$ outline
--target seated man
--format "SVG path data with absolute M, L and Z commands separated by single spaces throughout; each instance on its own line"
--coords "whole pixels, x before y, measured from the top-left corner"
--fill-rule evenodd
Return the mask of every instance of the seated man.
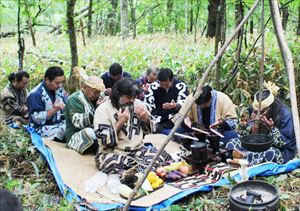
M 254 98 L 253 107 L 254 111 L 252 115 L 252 119 L 262 121 L 257 124 L 249 124 L 248 131 L 253 134 L 265 133 L 266 127 L 264 130 L 263 125 L 267 125 L 271 130 L 266 133 L 273 136 L 273 144 L 268 150 L 261 152 L 252 152 L 245 150 L 241 147 L 241 142 L 238 138 L 230 140 L 225 147 L 231 150 L 237 149 L 243 152 L 240 156 L 244 156 L 243 158 L 248 160 L 249 164 L 256 164 L 266 162 L 286 163 L 293 158 L 297 152 L 295 133 L 293 125 L 293 119 L 292 114 L 288 107 L 286 106 L 268 90 L 263 90 L 262 94 L 261 111 L 261 115 L 259 116 L 255 113 L 257 112 L 259 103 L 258 102 L 258 93 L 255 94 Z
M 8 79 L 10 83 L 9 85 L 8 85 L 2 90 L 1 95 L 1 100 L 0 104 L 1 108 L 1 120 L 3 120 L 8 124 L 12 122 L 16 122 L 17 121 L 23 123 L 21 124 L 26 124 L 28 121 L 28 110 L 26 101 L 28 92 L 27 92 L 26 88 L 29 82 L 29 74 L 25 71 L 19 71 L 15 73 L 14 72 L 9 75 Z
M 94 127 L 99 144 L 99 148 L 96 159 L 97 164 L 100 170 L 106 173 L 118 173 L 122 168 L 126 170 L 135 167 L 137 171 L 143 171 L 150 163 L 157 150 L 153 147 L 148 148 L 143 146 L 143 141 L 144 135 L 151 132 L 151 123 L 149 115 L 144 104 L 140 100 L 136 99 L 137 84 L 131 79 L 125 78 L 120 80 L 113 86 L 112 93 L 109 100 L 99 105 L 95 112 Z M 169 155 L 164 150 L 156 162 L 155 167 L 163 164 L 167 161 L 171 159 Z
M 65 115 L 66 121 L 66 136 L 67 146 L 72 149 L 80 153 L 84 153 L 86 151 L 96 152 L 98 145 L 95 133 L 93 127 L 93 123 L 95 110 L 97 106 L 97 101 L 99 100 L 100 92 L 105 90 L 102 80 L 98 77 L 94 76 L 90 76 L 84 81 L 83 85 L 82 90 L 75 92 L 67 99 Z
M 225 137 L 220 139 L 221 142 L 226 143 L 232 138 L 238 138 L 237 134 L 235 131 L 237 124 L 237 117 L 236 113 L 235 108 L 236 107 L 231 100 L 227 95 L 221 92 L 212 89 L 210 86 L 207 85 L 202 88 L 202 92 L 198 99 L 196 99 L 195 103 L 192 108 L 184 122 L 190 127 L 194 123 L 199 124 L 205 127 L 206 129 L 218 127 L 218 131 Z M 187 98 L 186 102 L 190 100 L 192 96 L 191 95 Z
M 56 66 L 52 66 L 47 69 L 44 78 L 44 80 L 31 91 L 27 99 L 29 111 L 29 119 L 31 127 L 35 128 L 36 132 L 42 136 L 58 141 L 64 141 L 65 125 L 65 121 L 63 117 L 65 104 L 67 98 L 67 94 L 63 88 L 64 76 L 64 72 L 61 68 Z
M 132 76 L 127 72 L 123 72 L 122 66 L 121 65 L 117 63 L 113 63 L 109 68 L 109 72 L 105 72 L 101 77 L 102 79 L 106 89 L 105 93 L 106 95 L 110 95 L 111 91 L 112 88 L 115 83 L 116 82 L 121 79 L 125 77 L 131 78 L 130 77 Z
M 173 73 L 171 69 L 167 68 L 161 68 L 158 73 L 158 80 L 151 84 L 147 94 L 146 93 L 144 102 L 148 105 L 151 110 L 151 114 L 156 118 L 156 133 L 161 133 L 168 134 L 173 127 L 175 119 L 171 120 L 180 109 L 188 94 L 188 89 L 185 83 L 173 77 Z
M 148 68 L 146 72 L 146 75 L 140 77 L 136 79 L 136 81 L 140 86 L 142 88 L 142 92 L 139 99 L 144 100 L 144 95 L 148 93 L 148 90 L 150 86 L 150 84 L 157 80 L 157 76 L 158 68 L 153 66 L 152 66 Z

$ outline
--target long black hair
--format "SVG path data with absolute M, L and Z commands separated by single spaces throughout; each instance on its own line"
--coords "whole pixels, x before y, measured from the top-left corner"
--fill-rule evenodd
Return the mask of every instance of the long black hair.
M 119 109 L 119 100 L 121 96 L 125 96 L 136 97 L 136 96 L 138 93 L 138 87 L 136 83 L 133 79 L 129 78 L 123 78 L 116 82 L 112 88 L 112 91 L 110 97 L 112 105 L 116 108 Z

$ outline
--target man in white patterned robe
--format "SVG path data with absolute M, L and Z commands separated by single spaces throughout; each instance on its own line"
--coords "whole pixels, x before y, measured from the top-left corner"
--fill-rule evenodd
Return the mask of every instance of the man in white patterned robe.
M 135 168 L 139 171 L 143 171 L 149 164 L 157 151 L 155 147 L 147 147 L 143 146 L 143 139 L 145 134 L 151 132 L 151 124 L 150 117 L 145 105 L 140 100 L 135 99 L 138 87 L 132 79 L 125 78 L 120 80 L 113 86 L 111 95 L 109 100 L 99 105 L 95 113 L 94 126 L 99 145 L 99 149 L 97 153 L 96 161 L 100 170 L 106 173 L 117 173 L 122 169 L 126 170 L 131 168 Z M 172 158 L 164 150 L 156 162 L 155 167 L 163 164 Z

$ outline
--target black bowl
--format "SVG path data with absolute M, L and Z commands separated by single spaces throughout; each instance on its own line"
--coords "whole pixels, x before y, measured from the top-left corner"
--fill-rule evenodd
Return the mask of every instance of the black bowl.
M 263 134 L 248 134 L 250 135 L 245 135 L 241 137 L 240 138 L 241 144 L 243 148 L 249 151 L 258 152 L 260 152 L 268 150 L 271 146 L 273 142 L 273 138 L 274 137 Z
M 237 211 L 258 210 L 269 210 L 273 211 L 277 210 L 280 206 L 280 202 L 278 190 L 275 186 L 262 181 L 248 181 L 242 182 L 237 184 L 232 187 L 229 193 L 229 197 L 230 209 L 232 211 Z M 253 196 L 259 197 L 254 200 Z M 252 201 L 251 198 L 249 198 L 252 197 Z

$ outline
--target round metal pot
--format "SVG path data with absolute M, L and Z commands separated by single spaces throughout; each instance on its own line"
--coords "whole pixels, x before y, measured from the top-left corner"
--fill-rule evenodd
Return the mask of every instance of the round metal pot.
M 274 137 L 263 134 L 248 134 L 250 135 L 245 135 L 241 137 L 240 138 L 241 144 L 243 148 L 249 151 L 258 152 L 260 152 L 268 150 L 271 146 L 273 142 L 273 138 Z
M 230 210 L 235 211 L 261 210 L 277 211 L 280 206 L 280 202 L 278 190 L 275 186 L 262 181 L 248 181 L 242 182 L 237 184 L 232 187 L 229 193 L 229 198 Z

